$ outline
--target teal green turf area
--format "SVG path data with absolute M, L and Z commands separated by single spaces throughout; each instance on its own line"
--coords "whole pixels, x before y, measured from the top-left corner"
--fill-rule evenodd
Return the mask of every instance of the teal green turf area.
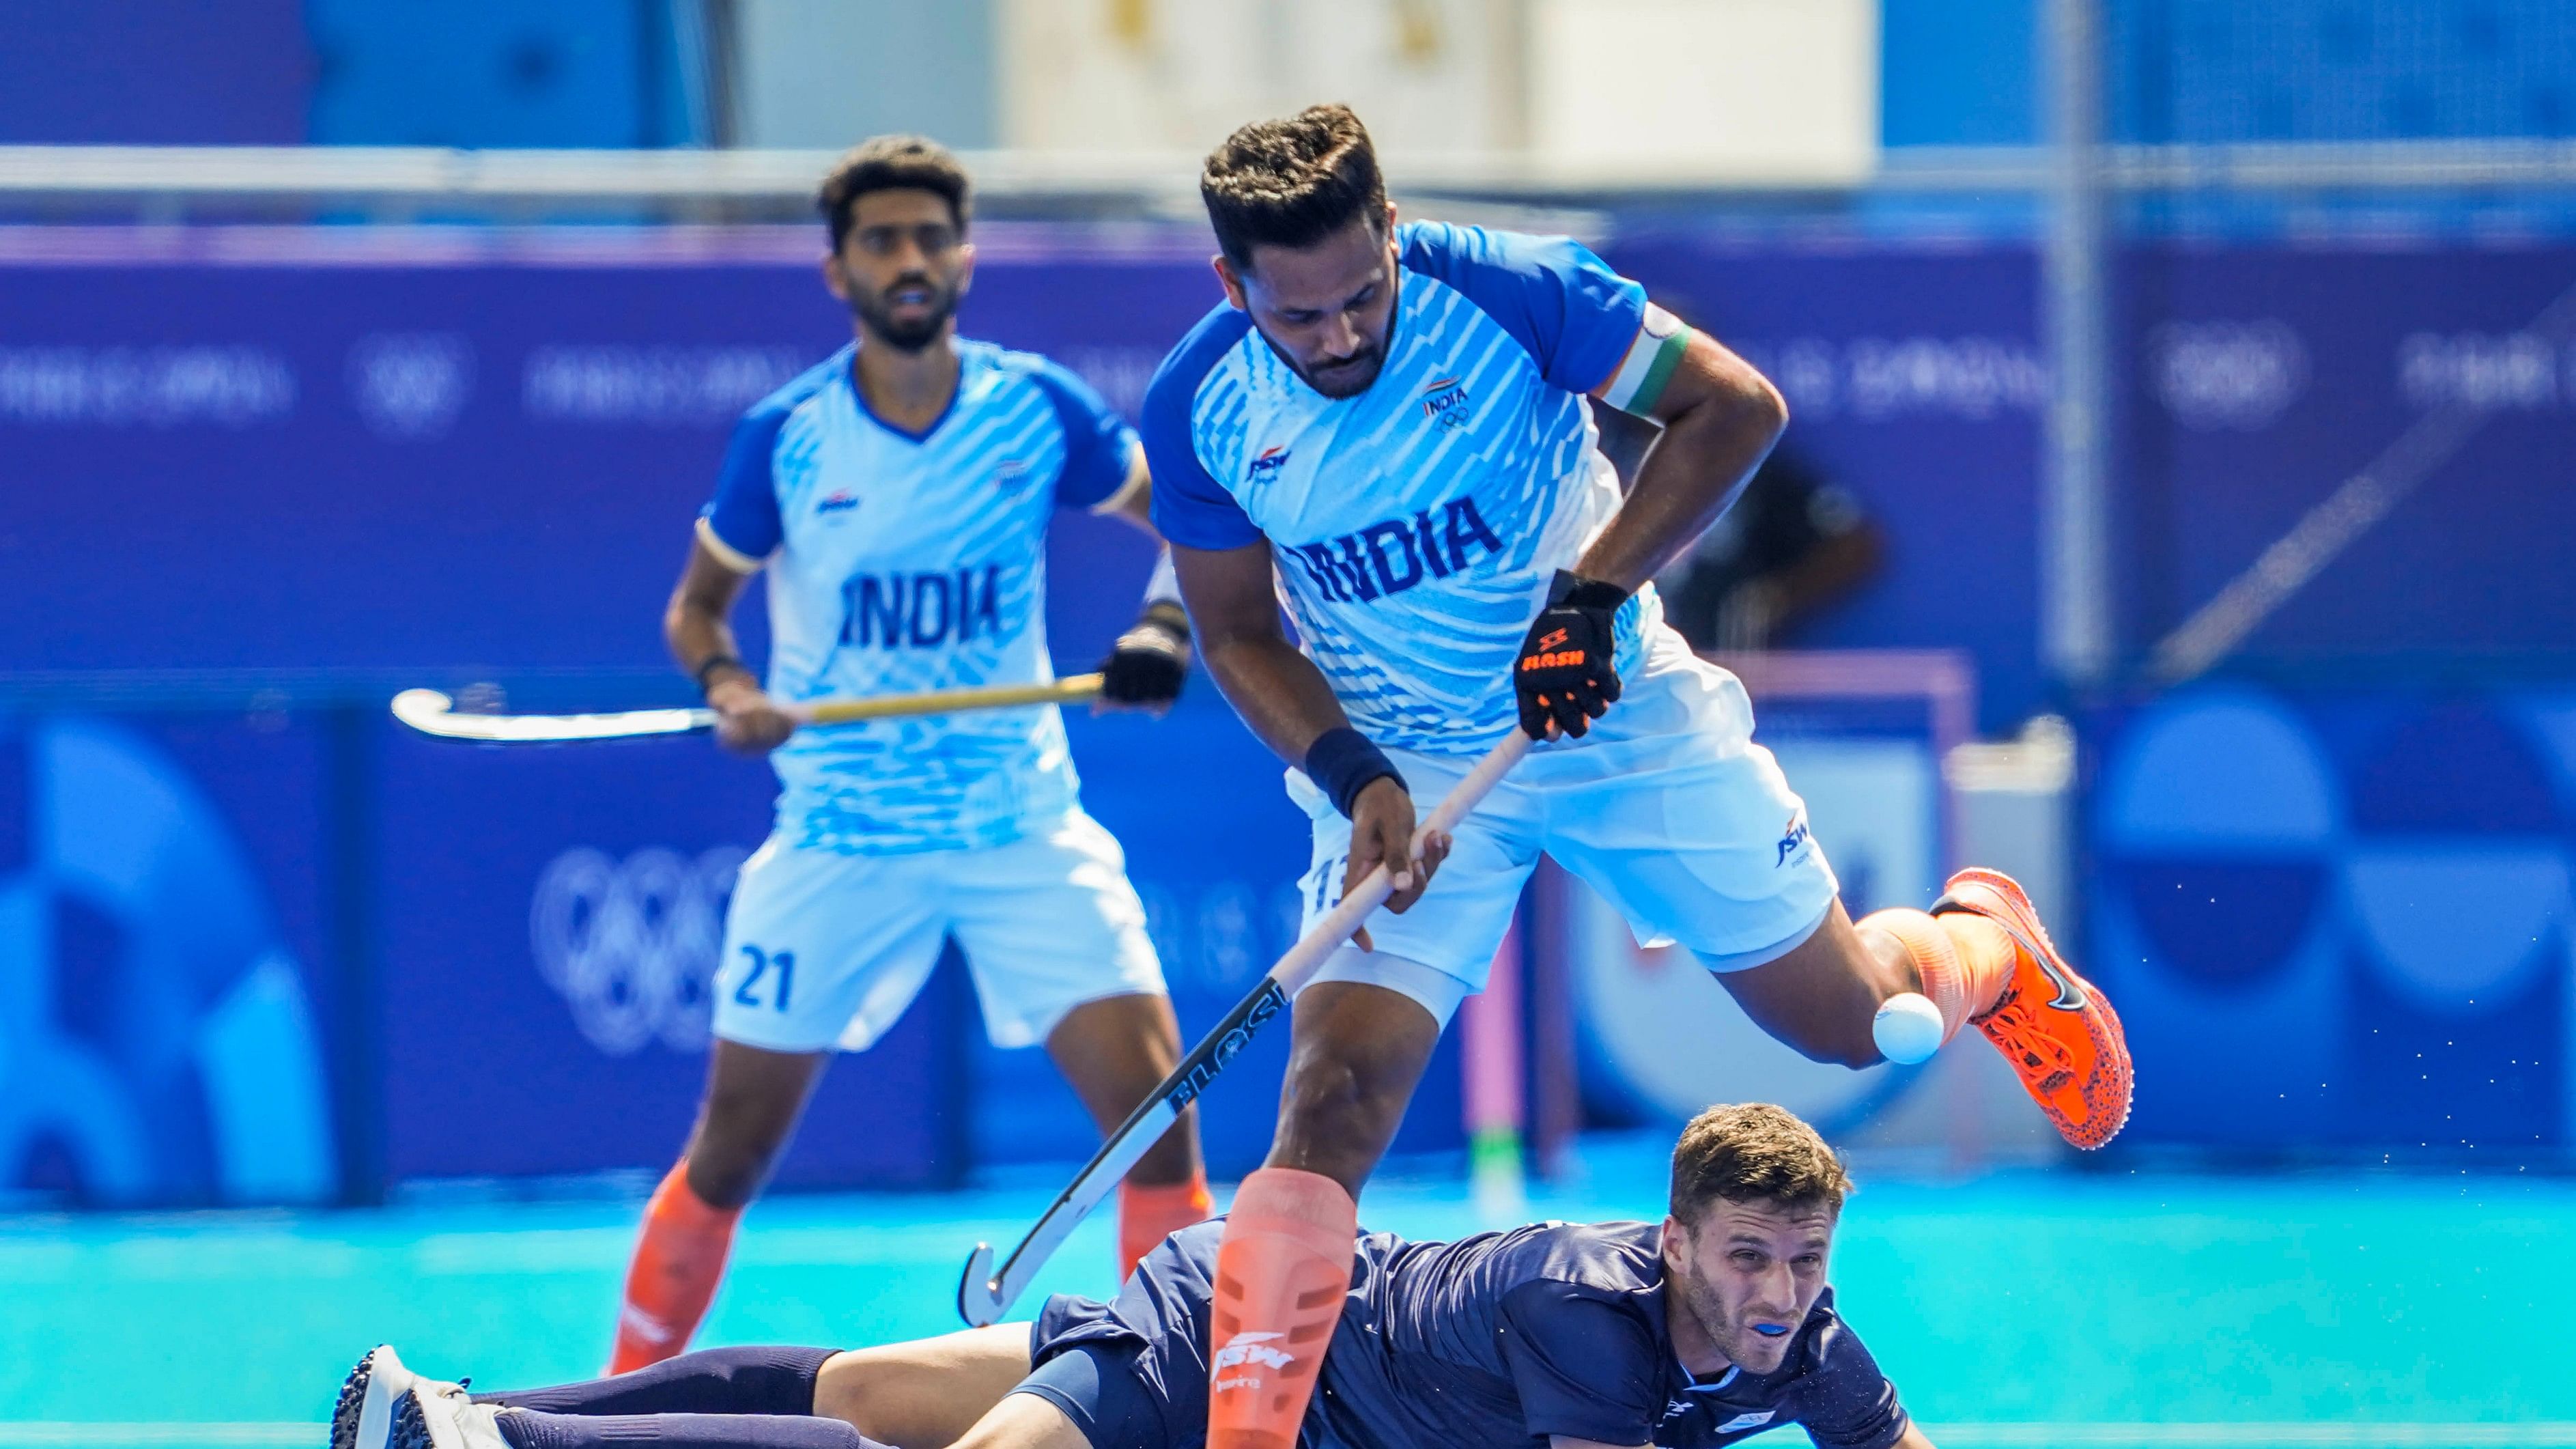
M 2306 1177 L 2284 1180 L 2006 1174 L 1948 1187 L 1868 1180 L 1847 1213 L 1834 1270 L 1844 1309 L 1941 1445 L 2576 1445 L 2576 1185 L 2511 1177 Z M 589 1376 L 601 1364 L 636 1209 L 632 1202 L 421 1204 L 363 1213 L 0 1218 L 0 1445 L 311 1445 L 342 1372 L 364 1347 L 390 1339 L 421 1369 L 503 1387 Z M 1035 1183 L 959 1194 L 780 1198 L 754 1209 L 704 1341 L 858 1344 L 949 1330 L 956 1273 L 975 1240 L 1010 1238 L 1050 1191 Z M 1661 1143 L 1629 1138 L 1592 1144 L 1583 1180 L 1535 1195 L 1530 1217 L 1601 1218 L 1658 1213 Z M 1373 1189 L 1363 1217 L 1372 1226 L 1419 1236 L 1451 1236 L 1480 1226 L 1457 1181 L 1401 1178 Z M 1039 1290 L 1101 1292 L 1111 1287 L 1107 1225 L 1094 1222 L 1068 1247 Z

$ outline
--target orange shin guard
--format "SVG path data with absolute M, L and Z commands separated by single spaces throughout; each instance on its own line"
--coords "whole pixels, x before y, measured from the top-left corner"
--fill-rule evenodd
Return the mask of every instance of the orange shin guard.
M 1898 939 L 1914 962 L 1924 995 L 1934 1002 L 1942 1016 L 1944 1045 L 1970 1020 L 1992 1009 L 2010 980 L 2016 964 L 2016 950 L 2009 936 L 1991 920 L 1967 913 L 1946 913 L 1937 917 L 1918 910 L 1891 908 L 1870 913 L 1856 924 L 1860 929 L 1876 929 Z
M 667 1174 L 648 1203 L 641 1236 L 630 1266 L 609 1373 L 625 1373 L 669 1358 L 683 1351 L 705 1313 L 723 1271 L 741 1208 L 720 1209 L 707 1204 L 687 1185 L 685 1160 Z
M 1121 1282 L 1132 1274 L 1138 1261 L 1172 1233 L 1202 1221 L 1211 1214 L 1212 1201 L 1203 1172 L 1180 1184 L 1158 1185 L 1121 1184 L 1119 1199 L 1119 1258 Z
M 1219 1248 L 1212 1318 L 1208 1449 L 1292 1449 L 1352 1277 L 1357 1227 L 1355 1201 L 1335 1180 L 1316 1174 L 1289 1169 L 1261 1169 L 1245 1179 L 1233 1202 Z

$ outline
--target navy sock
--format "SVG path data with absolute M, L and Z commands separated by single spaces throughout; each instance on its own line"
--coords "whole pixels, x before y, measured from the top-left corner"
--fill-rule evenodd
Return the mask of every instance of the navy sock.
M 660 1449 L 885 1449 L 840 1419 L 752 1414 L 666 1414 L 642 1416 L 584 1416 L 517 1410 L 498 1415 L 497 1428 L 513 1449 L 605 1449 L 609 1446 L 648 1445 Z
M 475 1395 L 477 1403 L 503 1404 L 555 1415 L 618 1416 L 661 1415 L 739 1415 L 802 1416 L 812 1414 L 818 1370 L 839 1350 L 789 1347 L 735 1347 L 687 1353 L 623 1375 L 559 1387 Z

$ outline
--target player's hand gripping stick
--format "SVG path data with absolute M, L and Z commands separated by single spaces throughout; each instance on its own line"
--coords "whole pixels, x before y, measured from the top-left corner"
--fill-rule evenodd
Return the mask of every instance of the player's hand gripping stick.
M 979 1327 L 999 1322 L 1060 1244 L 1270 1020 L 1283 1013 L 1298 990 L 1392 893 L 1392 874 L 1383 863 L 1346 892 L 1339 904 L 1300 938 L 1241 1002 L 1184 1058 L 1173 1073 L 1111 1133 L 1105 1143 L 996 1269 L 993 1246 L 979 1242 L 970 1256 L 959 1287 L 958 1310 L 966 1323 Z M 1417 860 L 1427 836 L 1451 833 L 1531 746 L 1530 738 L 1516 730 L 1487 754 L 1416 829 L 1413 852 Z

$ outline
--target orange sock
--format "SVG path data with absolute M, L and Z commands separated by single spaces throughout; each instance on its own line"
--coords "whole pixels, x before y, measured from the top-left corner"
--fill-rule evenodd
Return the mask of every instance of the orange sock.
M 721 1277 L 741 1208 L 721 1209 L 708 1205 L 688 1186 L 685 1159 L 668 1173 L 648 1203 L 641 1236 L 630 1266 L 609 1373 L 625 1373 L 672 1357 L 684 1350 L 704 1314 Z
M 1207 1219 L 1213 1205 L 1203 1171 L 1194 1173 L 1190 1179 L 1180 1184 L 1150 1185 L 1121 1182 L 1119 1202 L 1119 1254 L 1121 1282 L 1133 1274 L 1137 1262 L 1171 1233 Z
M 1352 1277 L 1357 1228 L 1355 1200 L 1333 1179 L 1299 1170 L 1265 1168 L 1246 1177 L 1231 1207 L 1219 1249 L 1213 1307 L 1208 1449 L 1292 1449 Z
M 2017 962 L 2017 949 L 1999 924 L 1970 912 L 1947 912 L 1937 917 L 1918 910 L 1891 908 L 1870 913 L 1856 924 L 1862 929 L 1876 928 L 1899 940 L 1913 960 L 1925 996 L 1932 1000 L 1943 1018 L 1945 1044 L 1966 1022 L 1992 1009 L 2010 980 Z

